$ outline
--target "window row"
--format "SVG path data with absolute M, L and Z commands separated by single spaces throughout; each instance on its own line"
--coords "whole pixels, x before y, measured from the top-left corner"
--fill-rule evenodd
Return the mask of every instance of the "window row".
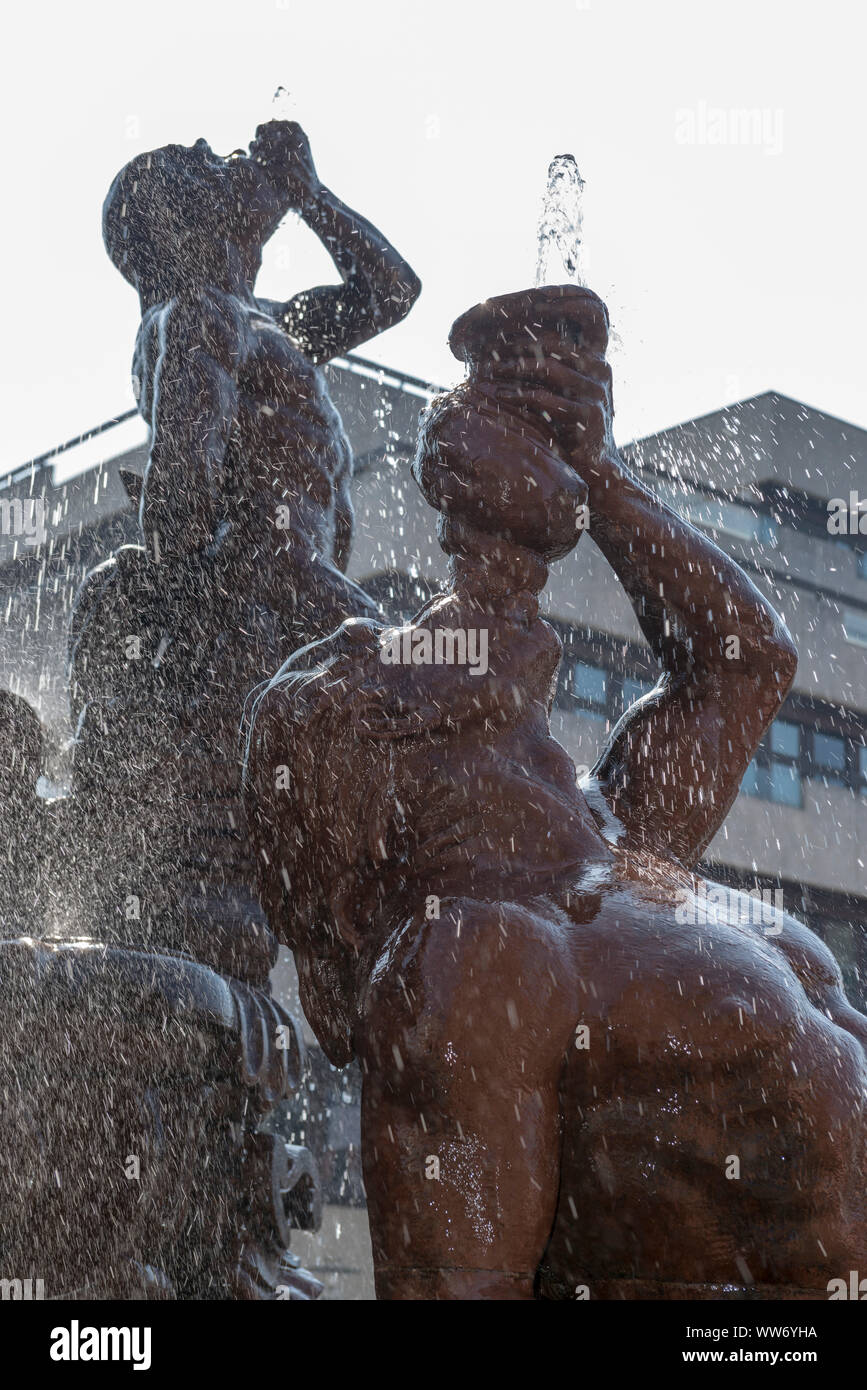
M 559 708 L 578 710 L 591 717 L 614 724 L 631 704 L 654 687 L 654 680 L 621 674 L 584 660 L 572 659 L 565 652 L 559 675 L 556 703 Z
M 741 790 L 743 794 L 797 807 L 803 806 L 805 779 L 819 782 L 825 786 L 852 787 L 867 795 L 867 745 L 857 739 L 781 718 L 776 720 L 762 740 L 742 782 Z
M 742 794 L 797 807 L 803 806 L 803 782 L 808 779 L 829 786 L 852 787 L 867 795 L 867 734 L 853 737 L 827 731 L 790 719 L 778 718 L 761 742 L 742 782 Z M 571 710 L 611 727 L 634 701 L 652 689 L 655 683 L 649 679 L 617 673 L 601 665 L 565 655 L 561 668 L 555 704 L 561 709 Z M 608 729 L 600 728 L 600 738 Z
M 717 498 L 708 498 L 686 491 L 674 484 L 662 480 L 653 484 L 659 495 L 691 522 L 722 537 L 727 537 L 773 550 L 779 544 L 779 532 L 776 523 L 766 514 L 754 510 L 746 504 Z M 842 611 L 842 625 L 844 638 L 854 645 L 867 646 L 867 611 L 845 606 Z M 861 551 L 857 558 L 857 572 L 860 578 L 867 578 L 867 551 Z

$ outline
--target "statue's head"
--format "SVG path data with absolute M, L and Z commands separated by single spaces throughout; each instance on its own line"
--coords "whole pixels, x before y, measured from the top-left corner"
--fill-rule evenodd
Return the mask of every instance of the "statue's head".
M 431 605 L 403 630 L 351 619 L 334 635 L 301 651 L 254 697 L 248 722 L 247 789 L 253 839 L 257 846 L 263 902 L 272 930 L 295 950 L 305 1011 L 331 1059 L 339 1064 L 351 1056 L 355 990 L 365 962 L 370 964 L 386 933 L 433 897 L 493 897 L 541 890 L 592 853 L 573 764 L 548 731 L 548 715 L 560 653 L 557 635 L 537 617 L 534 598 L 516 599 L 508 618 L 462 607 L 454 594 Z M 486 657 L 472 665 L 435 658 L 461 655 L 460 633 L 469 637 L 467 651 Z
M 260 126 L 248 152 L 240 149 L 225 157 L 216 154 L 203 138 L 190 147 L 174 143 L 136 157 L 121 170 L 111 185 L 103 207 L 103 234 L 107 252 L 121 273 L 145 298 L 166 296 L 210 273 L 216 258 L 225 257 L 227 244 L 234 248 L 252 278 L 258 268 L 261 249 L 290 207 L 289 177 L 294 148 L 291 137 L 293 126 L 287 122 L 269 122 L 267 127 Z

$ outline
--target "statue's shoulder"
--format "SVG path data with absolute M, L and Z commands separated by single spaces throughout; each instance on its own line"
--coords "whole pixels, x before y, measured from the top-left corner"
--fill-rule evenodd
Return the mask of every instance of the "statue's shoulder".
M 203 348 L 221 360 L 236 363 L 251 332 L 251 310 L 236 297 L 211 285 L 187 287 L 167 300 L 152 304 L 143 315 L 137 334 L 133 362 L 134 388 L 141 409 L 139 395 L 142 385 L 150 380 L 162 353 L 173 346 L 182 352 L 194 352 Z
M 85 573 L 74 597 L 70 625 L 70 635 L 73 639 L 84 623 L 105 589 L 116 581 L 118 566 L 117 556 L 113 555 Z
M 150 564 L 146 548 L 138 543 L 130 543 L 121 546 L 106 559 L 86 572 L 76 596 L 76 603 L 112 584 L 123 583 L 141 574 Z

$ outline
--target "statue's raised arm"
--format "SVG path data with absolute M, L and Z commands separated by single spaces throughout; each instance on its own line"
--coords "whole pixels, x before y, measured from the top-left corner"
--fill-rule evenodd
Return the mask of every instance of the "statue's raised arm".
M 625 465 L 613 442 L 611 372 L 605 360 L 609 324 L 604 304 L 588 290 L 570 297 L 570 321 L 575 339 L 570 353 L 548 341 L 536 361 L 502 359 L 485 369 L 501 403 L 540 429 L 548 429 L 587 487 L 589 531 L 624 586 L 638 622 L 663 671 L 656 688 L 629 708 L 614 730 L 593 773 L 628 834 L 692 867 L 714 836 L 730 808 L 759 741 L 779 711 L 795 676 L 797 651 L 778 614 L 732 558 L 660 500 Z
M 348 352 L 403 320 L 420 293 L 422 283 L 407 262 L 371 223 L 351 209 L 320 181 L 315 169 L 308 140 L 300 126 L 293 122 L 273 121 L 259 127 L 250 153 L 273 168 L 285 169 L 293 206 L 326 247 L 340 272 L 341 284 L 312 287 L 284 303 L 260 300 L 313 362 L 322 363 Z
M 317 614 L 328 626 L 348 615 L 374 609 L 340 573 L 347 562 L 353 526 L 347 488 L 352 468 L 349 446 L 318 366 L 396 324 L 411 309 L 421 284 L 406 262 L 374 227 L 342 204 L 318 179 L 304 132 L 293 122 L 273 121 L 259 127 L 249 149 L 220 157 L 202 138 L 191 147 L 174 144 L 136 157 L 116 177 L 104 205 L 103 234 L 111 259 L 139 293 L 143 313 L 133 361 L 133 384 L 140 412 L 151 426 L 151 452 L 140 504 L 140 518 L 149 553 L 156 560 L 218 549 L 234 536 L 236 552 L 256 556 L 261 583 L 263 552 L 276 562 L 275 587 L 285 593 L 295 586 L 306 600 L 313 570 L 319 595 L 307 604 L 312 624 Z M 257 298 L 254 288 L 265 245 L 287 213 L 296 209 L 321 238 L 340 270 L 341 284 L 311 289 L 282 304 Z M 286 568 L 306 571 L 298 585 L 292 585 Z

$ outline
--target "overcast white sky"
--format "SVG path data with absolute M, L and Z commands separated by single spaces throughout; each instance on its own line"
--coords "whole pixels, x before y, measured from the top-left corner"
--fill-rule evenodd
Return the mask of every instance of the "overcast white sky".
M 280 83 L 292 91 L 323 180 L 383 229 L 421 274 L 425 291 L 408 321 L 362 350 L 377 360 L 439 382 L 455 379 L 445 336 L 454 317 L 478 299 L 533 283 L 535 231 L 548 162 L 557 152 L 574 152 L 586 181 L 585 228 L 591 283 L 608 301 L 620 343 L 614 356 L 621 442 L 771 387 L 867 427 L 865 327 L 865 9 L 855 0 L 655 0 L 442 0 L 432 5 L 403 0 L 84 0 L 75 2 L 7 7 L 0 86 L 4 133 L 2 468 L 8 468 L 132 405 L 129 366 L 138 317 L 136 296 L 105 258 L 99 212 L 110 180 L 122 164 L 142 150 L 203 135 L 221 152 L 247 142 Z M 309 232 L 292 225 L 278 233 L 258 286 L 280 298 L 333 276 Z M 732 111 L 755 112 L 748 140 Z

